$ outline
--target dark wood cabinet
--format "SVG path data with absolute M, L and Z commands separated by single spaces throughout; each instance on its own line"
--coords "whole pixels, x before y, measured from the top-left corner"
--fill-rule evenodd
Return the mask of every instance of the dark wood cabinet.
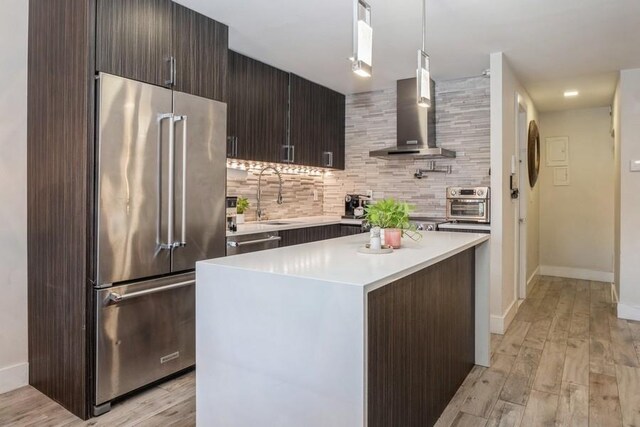
M 311 227 L 280 231 L 279 234 L 281 238 L 280 247 L 296 245 L 335 238 L 341 236 L 341 225 L 335 224 L 336 225 L 331 225 Z
M 373 427 L 396 426 L 433 426 L 474 365 L 475 355 L 475 250 L 472 248 L 368 293 L 368 367 L 367 397 L 369 426 Z
M 96 70 L 152 84 L 174 88 L 179 91 L 221 101 L 226 101 L 226 87 L 228 30 L 227 26 L 169 0 L 96 0 Z
M 344 169 L 345 115 L 345 97 L 341 94 L 291 73 L 290 84 L 290 145 L 294 147 L 292 163 L 310 166 Z
M 229 69 L 227 82 L 228 88 L 228 157 L 249 160 L 279 163 L 283 161 L 283 147 L 286 143 L 288 103 L 289 77 L 288 73 L 233 51 L 228 51 Z
M 347 236 L 363 233 L 362 227 L 354 225 L 333 224 L 333 225 L 320 226 L 280 231 L 279 234 L 281 238 L 280 245 L 281 247 L 307 243 L 324 240 Z
M 172 2 L 168 0 L 96 0 L 96 70 L 153 84 L 166 86 L 170 85 L 171 69 L 170 58 L 172 54 L 171 37 L 172 15 Z
M 173 3 L 172 26 L 172 50 L 175 60 L 174 88 L 178 91 L 225 102 L 227 100 L 226 91 L 227 87 L 226 82 L 228 63 L 227 55 L 228 49 L 228 30 L 227 26 L 176 3 Z

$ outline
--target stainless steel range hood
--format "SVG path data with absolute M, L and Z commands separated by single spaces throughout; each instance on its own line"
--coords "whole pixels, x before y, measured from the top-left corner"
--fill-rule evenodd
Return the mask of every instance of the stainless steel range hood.
M 435 96 L 432 96 L 432 106 L 428 109 L 418 106 L 417 101 L 416 78 L 397 80 L 397 145 L 379 150 L 370 151 L 369 156 L 384 159 L 398 158 L 403 159 L 430 159 L 453 158 L 457 155 L 453 151 L 437 147 L 435 138 L 436 132 L 435 111 L 436 107 Z M 431 84 L 431 94 L 435 95 L 435 85 L 432 79 Z

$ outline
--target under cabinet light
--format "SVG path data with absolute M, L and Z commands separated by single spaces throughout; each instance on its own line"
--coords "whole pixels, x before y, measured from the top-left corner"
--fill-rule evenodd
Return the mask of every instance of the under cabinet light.
M 363 77 L 371 77 L 372 73 L 372 37 L 371 14 L 371 6 L 362 0 L 354 0 L 353 27 L 353 46 L 352 67 L 352 71 L 356 74 Z
M 576 90 L 573 90 L 569 91 L 565 91 L 564 93 L 564 97 L 574 97 L 579 95 L 579 92 Z

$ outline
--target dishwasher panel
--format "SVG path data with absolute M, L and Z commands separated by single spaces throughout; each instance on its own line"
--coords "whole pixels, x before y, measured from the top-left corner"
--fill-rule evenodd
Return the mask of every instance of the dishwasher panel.
M 279 247 L 281 238 L 278 232 L 265 232 L 263 233 L 259 233 L 244 235 L 233 236 L 227 237 L 227 247 L 226 252 L 227 256 L 264 250 L 271 249 Z

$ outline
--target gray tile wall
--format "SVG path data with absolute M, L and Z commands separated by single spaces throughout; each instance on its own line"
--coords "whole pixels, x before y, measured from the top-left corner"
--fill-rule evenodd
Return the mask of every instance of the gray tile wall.
M 261 205 L 267 217 L 262 219 L 279 219 L 323 215 L 323 176 L 318 176 L 283 174 L 283 205 L 276 204 L 278 189 L 278 177 L 271 171 L 264 173 L 262 180 L 262 190 Z M 256 221 L 258 177 L 259 170 L 249 170 L 246 180 L 227 179 L 227 195 L 246 197 L 250 204 L 249 210 L 245 214 L 245 221 Z M 317 193 L 318 200 L 314 201 L 314 189 Z
M 437 167 L 451 165 L 453 170 L 451 175 L 431 173 L 421 180 L 412 177 L 417 168 L 426 168 L 428 161 L 391 159 L 385 160 L 368 157 L 368 151 L 396 144 L 396 93 L 395 89 L 358 94 L 347 97 L 346 117 L 346 170 L 325 175 L 324 208 L 325 214 L 341 214 L 343 210 L 343 198 L 345 193 L 363 193 L 367 190 L 373 190 L 376 198 L 391 197 L 415 204 L 417 213 L 433 216 L 445 216 L 445 187 L 452 185 L 489 185 L 490 151 L 490 102 L 489 79 L 482 77 L 471 78 L 436 83 L 436 95 L 437 107 L 436 114 L 437 126 L 436 139 L 439 146 L 457 151 L 457 158 L 437 161 Z

